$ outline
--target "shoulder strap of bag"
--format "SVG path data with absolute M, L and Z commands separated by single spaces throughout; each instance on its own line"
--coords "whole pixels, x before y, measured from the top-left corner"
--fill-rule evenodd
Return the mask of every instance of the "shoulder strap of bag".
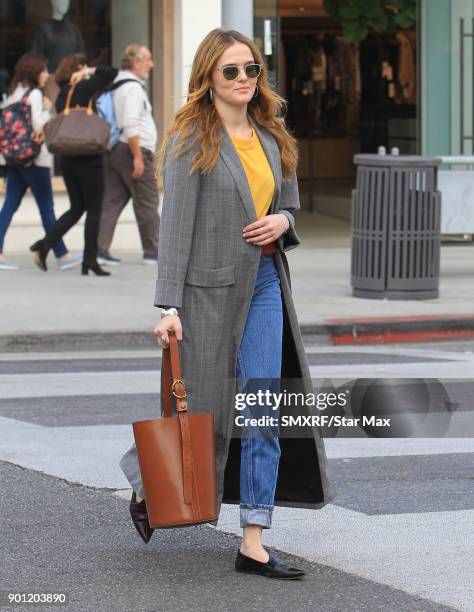
M 115 82 L 106 89 L 105 92 L 109 92 L 113 91 L 117 89 L 123 85 L 130 82 L 134 82 L 141 86 L 144 90 L 144 85 L 137 80 L 132 78 L 126 78 Z
M 30 88 L 28 89 L 27 89 L 23 95 L 22 94 L 21 100 L 23 100 L 27 98 L 33 90 L 35 88 Z
M 141 86 L 145 91 L 145 88 L 142 83 L 135 79 L 131 78 L 127 78 L 116 82 L 114 82 L 110 85 L 96 93 L 94 97 L 97 101 L 104 94 L 110 93 L 119 88 L 123 85 L 129 82 L 134 82 Z
M 162 361 L 163 373 L 163 386 L 161 390 L 163 401 L 163 417 L 171 417 L 171 393 L 176 399 L 176 409 L 179 419 L 182 442 L 182 455 L 184 498 L 185 503 L 192 504 L 193 494 L 192 482 L 193 470 L 189 417 L 187 410 L 186 393 L 185 385 L 182 376 L 178 345 L 178 341 L 174 332 L 169 332 L 169 346 L 163 350 L 163 357 Z

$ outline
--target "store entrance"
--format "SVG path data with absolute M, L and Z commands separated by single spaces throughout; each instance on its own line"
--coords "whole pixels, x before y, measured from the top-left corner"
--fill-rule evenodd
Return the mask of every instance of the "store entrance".
M 350 220 L 350 196 L 355 184 L 355 172 L 353 158 L 356 153 L 375 153 L 383 145 L 389 153 L 395 146 L 402 155 L 419 153 L 418 123 L 416 30 L 387 33 L 372 33 L 358 45 L 349 44 L 343 39 L 341 27 L 329 17 L 281 17 L 278 74 L 279 93 L 288 100 L 287 124 L 299 142 L 300 160 L 298 171 L 303 208 Z

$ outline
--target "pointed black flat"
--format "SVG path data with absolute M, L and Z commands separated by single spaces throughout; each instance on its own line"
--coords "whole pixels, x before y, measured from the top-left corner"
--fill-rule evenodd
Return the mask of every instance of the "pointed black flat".
M 287 566 L 284 562 L 275 555 L 269 552 L 269 562 L 260 562 L 245 555 L 238 551 L 235 563 L 235 569 L 240 572 L 260 575 L 271 578 L 291 580 L 304 578 L 306 572 L 300 569 Z
M 137 531 L 145 543 L 149 542 L 154 531 L 149 524 L 145 499 L 140 502 L 136 502 L 136 493 L 133 491 L 129 507 L 131 517 L 134 525 Z

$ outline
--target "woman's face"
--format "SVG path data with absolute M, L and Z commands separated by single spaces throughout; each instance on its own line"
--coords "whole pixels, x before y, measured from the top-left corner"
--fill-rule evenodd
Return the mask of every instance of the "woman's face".
M 245 74 L 245 65 L 256 63 L 249 47 L 242 43 L 236 42 L 226 49 L 219 58 L 211 77 L 214 101 L 218 100 L 223 103 L 234 106 L 238 106 L 247 105 L 254 95 L 258 77 L 250 78 Z M 239 68 L 238 75 L 234 80 L 228 80 L 224 77 L 221 69 L 228 65 L 236 66 Z
M 38 77 L 38 85 L 41 89 L 42 88 L 44 87 L 50 75 L 49 74 L 47 67 L 45 67 L 40 73 Z

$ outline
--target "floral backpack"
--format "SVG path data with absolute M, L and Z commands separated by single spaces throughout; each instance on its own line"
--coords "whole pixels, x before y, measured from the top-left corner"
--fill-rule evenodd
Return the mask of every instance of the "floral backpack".
M 7 165 L 14 166 L 21 166 L 29 164 L 40 154 L 41 144 L 34 139 L 35 134 L 32 125 L 31 108 L 27 97 L 32 90 L 28 90 L 23 96 L 20 101 L 14 103 L 2 109 L 0 117 L 0 152 L 3 156 Z

